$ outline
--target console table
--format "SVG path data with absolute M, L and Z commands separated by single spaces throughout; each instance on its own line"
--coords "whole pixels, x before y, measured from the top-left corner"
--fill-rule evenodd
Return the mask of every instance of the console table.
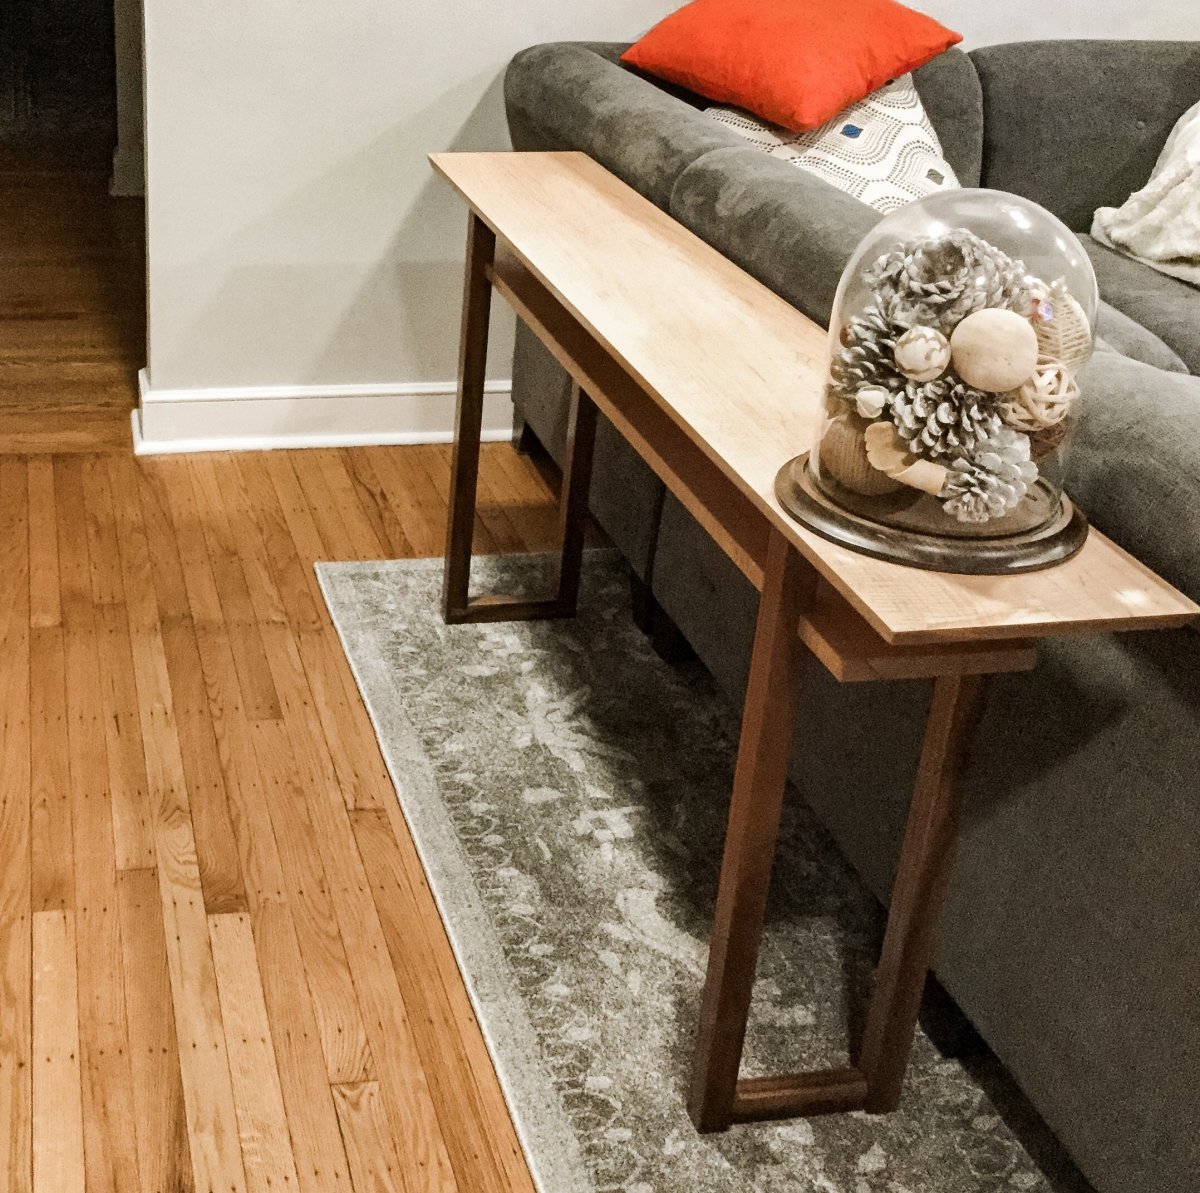
M 590 159 L 580 153 L 464 154 L 433 154 L 432 165 L 464 198 L 470 213 L 443 613 L 449 623 L 572 616 L 576 606 L 597 410 L 602 411 L 761 593 L 688 1106 L 699 1130 L 719 1130 L 739 1121 L 860 1109 L 883 1113 L 898 1104 L 957 832 L 957 768 L 979 711 L 986 676 L 1033 668 L 1040 636 L 1180 626 L 1194 619 L 1200 608 L 1094 529 L 1078 556 L 1050 570 L 1011 576 L 962 576 L 916 570 L 851 552 L 804 529 L 784 513 L 774 494 L 780 465 L 812 444 L 826 368 L 826 332 Z M 870 1004 L 852 1062 L 841 1068 L 744 1080 L 738 1076 L 796 716 L 798 667 L 807 651 L 842 682 L 932 678 L 932 701 Z M 560 504 L 562 553 L 556 590 L 539 601 L 469 591 L 490 300 L 493 289 L 505 298 L 575 380 Z

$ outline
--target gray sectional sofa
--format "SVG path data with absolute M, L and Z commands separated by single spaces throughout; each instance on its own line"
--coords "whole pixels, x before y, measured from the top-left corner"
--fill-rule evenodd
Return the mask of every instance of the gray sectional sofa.
M 1200 1188 L 1200 635 L 1190 630 L 1046 644 L 1037 671 L 995 682 L 970 766 L 963 836 L 942 928 L 936 973 L 1101 1193 L 1193 1193 Z M 618 64 L 620 45 L 564 44 L 535 47 L 516 56 L 505 78 L 509 125 L 516 150 L 582 149 L 823 325 L 844 265 L 877 214 L 806 172 L 761 154 L 698 110 L 705 101 L 638 76 Z M 915 74 L 918 90 L 961 182 L 1019 192 L 1047 206 L 1082 235 L 1099 205 L 1118 205 L 1145 180 L 1174 122 L 1200 98 L 1200 44 L 1095 41 L 1030 43 L 943 54 Z M 1200 292 L 1086 240 L 1104 300 L 1098 328 L 1107 345 L 1087 368 L 1086 402 L 1068 486 L 1098 527 L 1200 600 Z M 840 686 L 811 666 L 793 776 L 869 886 L 886 898 L 916 762 L 928 690 L 923 684 Z M 657 602 L 735 701 L 744 688 L 757 598 L 747 582 L 610 426 L 599 435 L 592 509 Z M 518 415 L 552 454 L 563 451 L 567 378 L 530 333 L 520 332 L 513 364 Z

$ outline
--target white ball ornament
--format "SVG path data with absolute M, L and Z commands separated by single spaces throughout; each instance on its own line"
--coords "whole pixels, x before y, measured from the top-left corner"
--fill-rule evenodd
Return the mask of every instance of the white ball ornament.
M 942 374 L 950 363 L 951 355 L 950 343 L 944 335 L 934 327 L 916 326 L 907 330 L 895 343 L 894 358 L 899 371 L 911 380 L 925 382 L 933 380 Z
M 968 315 L 954 329 L 950 338 L 951 356 L 954 367 L 964 382 L 978 390 L 998 393 L 1014 390 L 1032 376 L 1038 361 L 1039 349 L 1037 333 L 1027 319 L 1013 311 L 1000 308 L 987 308 Z

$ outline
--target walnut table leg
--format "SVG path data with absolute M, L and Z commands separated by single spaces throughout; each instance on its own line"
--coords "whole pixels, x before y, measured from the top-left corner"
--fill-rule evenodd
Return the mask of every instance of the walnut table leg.
M 454 445 L 451 469 L 443 595 L 443 611 L 446 622 L 462 621 L 469 605 L 470 570 L 477 492 L 487 350 L 490 319 L 491 286 L 487 274 L 495 254 L 496 234 L 473 212 L 469 217 Z
M 887 1111 L 896 1106 L 914 1034 L 921 995 L 933 954 L 937 919 L 949 874 L 957 823 L 957 778 L 963 753 L 979 712 L 984 677 L 954 675 L 936 679 L 919 771 L 898 866 L 887 927 L 856 1066 L 743 1080 L 738 1078 L 780 816 L 797 701 L 797 626 L 815 579 L 807 564 L 778 537 L 771 544 L 759 613 L 725 845 L 689 1105 L 692 1118 L 701 1131 L 722 1130 L 737 1122 L 854 1110 Z
M 815 586 L 815 572 L 780 534 L 770 540 L 759 609 L 712 936 L 689 1109 L 700 1131 L 722 1130 L 732 1122 L 736 1088 L 790 754 L 796 709 L 799 650 L 797 626 Z
M 470 596 L 470 574 L 477 493 L 486 361 L 492 285 L 489 279 L 495 256 L 496 235 L 473 213 L 469 225 L 454 446 L 452 458 L 443 596 L 443 618 L 448 624 L 571 617 L 576 612 L 598 410 L 590 397 L 575 386 L 572 391 L 567 449 L 560 500 L 561 555 L 555 596 L 545 599 L 524 599 L 503 595 Z
M 858 1066 L 869 1084 L 864 1109 L 875 1112 L 889 1111 L 897 1106 L 927 973 L 933 961 L 937 921 L 949 877 L 957 829 L 959 796 L 957 780 L 962 758 L 979 715 L 985 676 L 949 676 L 936 680 L 917 779 L 892 891 L 886 932 L 859 1053 Z

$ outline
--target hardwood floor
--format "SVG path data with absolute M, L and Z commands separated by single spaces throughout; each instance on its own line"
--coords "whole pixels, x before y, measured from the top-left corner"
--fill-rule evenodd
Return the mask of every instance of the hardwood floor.
M 0 1188 L 10 1193 L 338 1190 L 348 1192 L 533 1190 L 503 1099 L 363 707 L 315 583 L 312 562 L 441 554 L 450 453 L 442 446 L 133 459 L 127 423 L 142 347 L 137 207 L 107 199 L 101 172 L 0 161 L 0 257 L 6 278 L 0 313 Z M 518 550 L 550 547 L 556 524 L 549 491 L 536 470 L 504 444 L 484 448 L 480 549 Z

